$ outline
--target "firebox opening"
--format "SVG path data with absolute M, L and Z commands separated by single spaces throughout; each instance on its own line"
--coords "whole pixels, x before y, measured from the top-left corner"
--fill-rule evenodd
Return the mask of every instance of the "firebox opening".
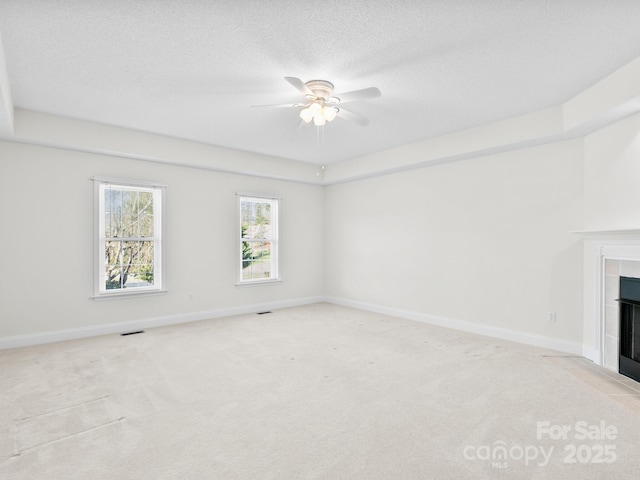
M 640 382 L 640 278 L 620 277 L 620 320 L 619 373 L 629 377 Z

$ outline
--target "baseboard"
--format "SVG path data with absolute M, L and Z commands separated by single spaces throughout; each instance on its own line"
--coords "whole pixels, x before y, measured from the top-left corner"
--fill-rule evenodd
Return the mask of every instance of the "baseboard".
M 324 301 L 334 304 L 406 319 L 423 322 L 431 324 L 463 331 L 502 339 L 524 344 L 559 351 L 568 354 L 584 356 L 583 345 L 579 343 L 547 337 L 486 325 L 478 324 L 471 322 L 408 311 L 341 298 L 333 297 L 325 297 Z
M 23 335 L 0 338 L 0 350 L 77 339 L 102 335 L 115 334 L 131 331 L 191 322 L 223 317 L 254 313 L 263 311 L 294 307 L 323 302 L 325 297 L 306 297 L 302 298 L 234 307 L 149 318 L 131 321 L 68 329 Z

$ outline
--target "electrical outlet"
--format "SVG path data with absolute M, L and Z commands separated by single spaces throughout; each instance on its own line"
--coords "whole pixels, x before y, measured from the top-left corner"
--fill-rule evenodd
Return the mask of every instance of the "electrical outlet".
M 552 311 L 550 312 L 548 312 L 548 322 L 551 323 L 556 323 L 556 312 Z

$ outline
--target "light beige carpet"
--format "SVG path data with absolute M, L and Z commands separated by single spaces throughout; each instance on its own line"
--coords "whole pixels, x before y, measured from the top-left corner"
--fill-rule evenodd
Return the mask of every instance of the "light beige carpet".
M 248 315 L 147 330 L 144 334 L 125 336 L 114 335 L 0 352 L 0 479 L 31 479 L 151 479 L 636 479 L 640 474 L 640 390 L 638 384 L 580 359 L 544 350 L 324 303 L 259 315 Z

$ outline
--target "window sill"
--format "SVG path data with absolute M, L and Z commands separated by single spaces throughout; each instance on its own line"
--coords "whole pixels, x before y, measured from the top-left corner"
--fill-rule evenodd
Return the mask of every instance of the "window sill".
M 94 301 L 104 301 L 127 298 L 132 297 L 140 297 L 162 295 L 166 294 L 169 291 L 165 290 L 148 290 L 146 291 L 138 291 L 126 292 L 110 293 L 95 295 L 91 297 Z
M 253 287 L 267 285 L 281 284 L 283 281 L 280 279 L 269 279 L 267 280 L 258 280 L 242 282 L 237 282 L 235 285 L 238 287 Z

